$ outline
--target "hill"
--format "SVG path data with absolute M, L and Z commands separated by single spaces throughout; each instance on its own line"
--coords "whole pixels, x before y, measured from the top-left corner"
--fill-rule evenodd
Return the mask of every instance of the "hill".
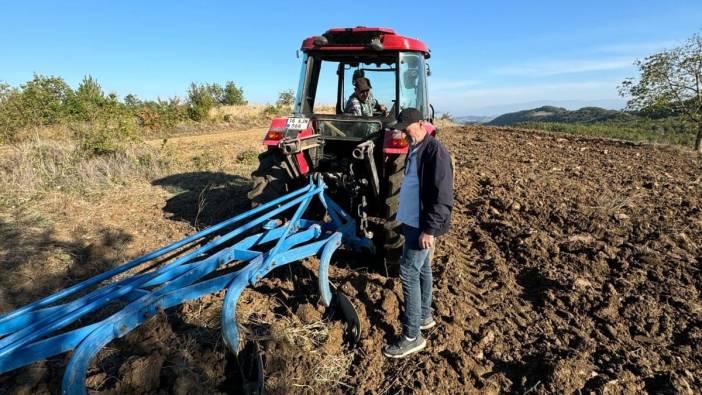
M 574 111 L 567 110 L 567 108 L 551 106 L 543 106 L 537 108 L 504 114 L 499 116 L 486 124 L 490 125 L 507 126 L 522 123 L 545 122 L 574 123 L 591 123 L 617 120 L 619 121 L 632 120 L 635 116 L 625 112 L 597 107 L 584 107 Z
M 469 115 L 465 116 L 453 117 L 454 122 L 462 124 L 480 124 L 487 123 L 491 121 L 496 117 L 492 116 L 484 116 Z

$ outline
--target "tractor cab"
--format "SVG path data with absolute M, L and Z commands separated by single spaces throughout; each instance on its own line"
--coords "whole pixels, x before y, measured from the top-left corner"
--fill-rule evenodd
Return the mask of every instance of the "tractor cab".
M 384 128 L 394 123 L 399 112 L 404 108 L 413 107 L 421 111 L 427 120 L 432 120 L 433 116 L 427 97 L 427 86 L 428 66 L 425 61 L 430 55 L 428 48 L 421 41 L 397 35 L 392 29 L 360 27 L 356 28 L 331 29 L 322 35 L 308 38 L 302 44 L 302 61 L 299 84 L 296 94 L 294 112 L 295 116 L 312 119 L 316 132 L 326 138 L 339 139 L 362 140 L 381 133 Z M 374 111 L 372 115 L 361 116 L 348 114 L 346 110 L 347 104 L 354 92 L 354 82 L 358 77 L 367 78 L 371 86 L 371 96 L 386 108 L 386 112 Z

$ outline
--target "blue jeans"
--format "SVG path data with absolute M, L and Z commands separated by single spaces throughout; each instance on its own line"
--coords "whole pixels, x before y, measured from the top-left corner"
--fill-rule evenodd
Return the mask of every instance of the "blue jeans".
M 405 241 L 400 266 L 400 278 L 403 286 L 404 308 L 401 317 L 403 334 L 408 337 L 413 338 L 419 334 L 420 321 L 432 316 L 432 280 L 431 263 L 434 247 L 427 249 L 420 249 L 418 240 L 421 232 L 416 228 L 403 224 L 402 228 Z

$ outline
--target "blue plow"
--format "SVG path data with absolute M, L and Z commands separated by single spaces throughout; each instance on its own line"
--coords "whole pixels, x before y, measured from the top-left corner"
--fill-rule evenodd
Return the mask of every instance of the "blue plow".
M 224 342 L 235 355 L 240 350 L 240 335 L 235 317 L 237 300 L 247 286 L 252 285 L 274 269 L 315 255 L 319 256 L 319 286 L 322 303 L 328 307 L 336 302 L 348 321 L 352 339 L 357 341 L 360 336 L 360 324 L 349 300 L 340 292 L 333 294 L 328 279 L 328 269 L 331 256 L 342 243 L 353 249 L 374 249 L 369 239 L 357 237 L 355 221 L 324 193 L 325 186 L 321 178 L 300 189 L 208 228 L 179 241 L 147 254 L 32 303 L 0 317 L 0 374 L 73 349 L 63 377 L 62 390 L 64 394 L 84 394 L 86 372 L 94 356 L 113 339 L 124 336 L 161 310 L 226 289 L 221 318 Z M 328 213 L 327 221 L 305 220 L 302 216 L 316 197 Z M 87 324 L 83 322 L 120 302 L 121 309 L 106 318 Z M 293 210 L 292 218 L 284 223 L 274 217 Z M 234 272 L 217 270 L 234 265 L 240 268 Z

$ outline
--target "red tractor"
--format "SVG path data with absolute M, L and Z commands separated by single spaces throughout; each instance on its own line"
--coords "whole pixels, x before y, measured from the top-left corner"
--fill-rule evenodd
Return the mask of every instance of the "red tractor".
M 430 74 L 426 60 L 431 56 L 428 47 L 419 40 L 399 35 L 389 28 L 332 28 L 322 35 L 306 38 L 302 44 L 302 64 L 293 113 L 289 118 L 274 118 L 263 142 L 268 149 L 259 156 L 259 168 L 252 173 L 253 187 L 248 196 L 254 205 L 265 203 L 307 183 L 309 175 L 320 174 L 327 185 L 329 196 L 356 219 L 357 234 L 373 240 L 377 252 L 396 249 L 402 245 L 396 216 L 408 142 L 404 134 L 392 129 L 399 113 L 404 108 L 414 107 L 423 113 L 430 133 L 436 133 L 432 123 L 434 116 L 427 94 L 427 78 Z M 346 106 L 358 79 L 362 77 L 372 86 L 372 94 L 382 110 L 360 116 L 348 114 Z M 334 109 L 320 105 L 335 103 Z

